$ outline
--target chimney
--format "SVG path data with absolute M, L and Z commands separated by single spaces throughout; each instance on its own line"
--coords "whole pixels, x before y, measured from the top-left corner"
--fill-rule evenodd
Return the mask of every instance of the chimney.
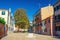
M 50 3 L 49 6 L 51 6 Z
M 9 12 L 11 12 L 11 8 L 9 8 Z

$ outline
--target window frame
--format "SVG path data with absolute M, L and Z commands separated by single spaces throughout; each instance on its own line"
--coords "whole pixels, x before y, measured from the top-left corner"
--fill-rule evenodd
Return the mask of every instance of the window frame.
M 2 11 L 2 15 L 5 15 L 5 11 Z

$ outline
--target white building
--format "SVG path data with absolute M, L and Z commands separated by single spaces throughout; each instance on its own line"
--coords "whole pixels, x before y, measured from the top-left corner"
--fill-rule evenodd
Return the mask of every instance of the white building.
M 10 31 L 14 31 L 15 27 L 15 21 L 13 16 L 11 14 L 10 19 Z
M 9 10 L 4 9 L 0 9 L 0 17 L 4 18 L 6 22 L 6 24 L 8 24 L 9 12 Z
M 15 23 L 14 17 L 11 13 L 11 7 L 9 10 L 10 15 L 9 13 L 9 17 L 8 20 L 9 18 L 8 25 L 8 30 L 9 32 L 14 31 Z
M 6 23 L 8 26 L 8 31 L 13 31 L 12 28 L 13 30 L 15 25 L 14 21 L 14 17 L 12 16 L 11 15 L 11 8 L 7 9 L 0 9 L 0 17 L 4 18 Z

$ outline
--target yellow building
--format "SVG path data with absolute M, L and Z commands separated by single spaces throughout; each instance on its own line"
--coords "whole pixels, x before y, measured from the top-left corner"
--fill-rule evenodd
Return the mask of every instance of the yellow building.
M 53 15 L 54 14 L 54 10 L 52 5 L 51 7 L 50 3 L 49 6 L 43 7 L 41 9 L 41 16 L 42 20 L 43 20 Z

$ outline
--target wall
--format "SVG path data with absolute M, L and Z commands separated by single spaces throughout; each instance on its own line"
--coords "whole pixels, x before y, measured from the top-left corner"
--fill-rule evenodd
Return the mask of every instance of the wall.
M 6 22 L 7 25 L 8 23 L 8 10 L 2 10 L 4 9 L 1 10 L 0 8 L 0 17 L 4 18 Z M 2 15 L 2 11 L 5 11 L 5 15 Z
M 35 23 L 36 21 L 35 25 L 36 23 L 35 32 L 37 33 L 41 33 L 41 27 L 42 26 L 38 25 L 41 21 L 41 14 L 40 13 L 36 15 L 35 18 Z
M 0 23 L 0 38 L 4 36 L 4 24 Z
M 45 26 L 47 30 L 46 34 L 51 35 L 51 18 L 49 17 L 45 20 L 46 22 Z M 50 19 L 50 23 L 49 21 Z
M 51 7 L 50 5 L 42 8 L 41 9 L 41 16 L 42 20 L 43 20 L 49 17 L 54 14 L 54 10 L 52 5 Z
M 60 30 L 57 29 L 58 28 L 60 29 L 60 21 L 59 21 L 60 20 L 60 17 L 59 18 L 58 17 L 55 19 L 55 33 L 56 35 L 60 35 Z M 54 14 L 56 16 L 60 15 L 60 0 L 58 1 L 54 4 L 54 9 L 55 9 Z M 58 19 L 58 20 L 57 20 Z

